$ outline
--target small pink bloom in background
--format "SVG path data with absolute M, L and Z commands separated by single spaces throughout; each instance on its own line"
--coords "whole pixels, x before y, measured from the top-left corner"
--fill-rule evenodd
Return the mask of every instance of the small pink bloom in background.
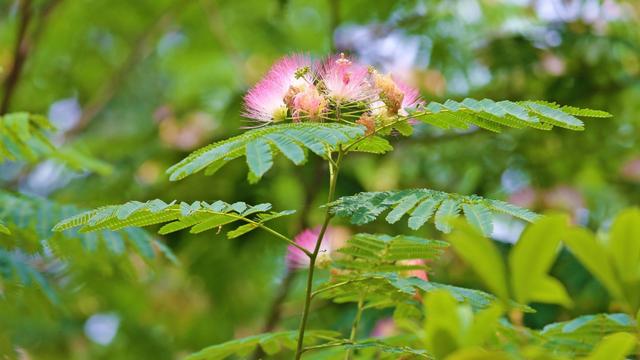
M 331 56 L 323 62 L 321 67 L 320 76 L 327 91 L 327 95 L 333 100 L 337 102 L 350 102 L 367 100 L 371 98 L 375 95 L 368 80 L 369 76 L 369 71 L 367 67 L 361 64 L 355 63 L 345 57 L 343 53 L 338 56 Z
M 531 208 L 535 207 L 537 200 L 538 195 L 535 189 L 529 186 L 526 186 L 516 191 L 509 196 L 508 202 L 521 207 L 527 208 Z
M 326 231 L 320 250 L 317 261 L 318 266 L 328 263 L 331 259 L 331 253 L 341 247 L 346 241 L 350 237 L 350 233 L 348 229 L 340 227 L 329 227 Z M 290 244 L 287 249 L 286 262 L 289 269 L 306 269 L 309 265 L 309 257 L 299 249 Z M 294 240 L 300 246 L 310 251 L 313 251 L 320 231 L 319 227 L 312 229 L 307 229 L 298 234 Z
M 623 164 L 620 170 L 621 175 L 624 179 L 635 182 L 640 182 L 640 156 L 635 158 L 631 159 Z
M 371 333 L 371 337 L 378 338 L 383 338 L 393 336 L 397 334 L 397 328 L 394 321 L 392 317 L 387 317 L 378 320 L 375 324 Z
M 543 200 L 545 207 L 550 208 L 570 211 L 574 213 L 578 210 L 586 207 L 585 200 L 580 191 L 573 187 L 566 185 L 558 185 L 546 191 L 544 195 Z
M 282 121 L 286 119 L 288 108 L 284 98 L 289 94 L 292 88 L 304 87 L 313 81 L 313 74 L 310 72 L 299 77 L 297 75 L 301 69 L 307 68 L 311 69 L 314 65 L 308 56 L 298 54 L 285 57 L 278 61 L 268 72 L 263 79 L 250 89 L 244 99 L 245 105 L 243 116 L 263 122 Z
M 426 281 L 428 281 L 428 275 L 426 269 L 413 269 L 406 272 L 406 277 L 416 277 Z M 426 266 L 426 263 L 424 259 L 413 259 L 409 260 L 402 260 L 398 262 L 400 265 L 411 266 Z

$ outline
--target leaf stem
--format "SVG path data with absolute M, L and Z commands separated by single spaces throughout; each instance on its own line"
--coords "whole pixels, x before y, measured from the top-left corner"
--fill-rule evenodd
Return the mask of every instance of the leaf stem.
M 350 343 L 355 343 L 358 328 L 361 318 L 364 306 L 364 296 L 361 296 L 358 302 L 356 315 L 352 324 L 350 336 Z M 345 360 L 353 360 L 353 349 L 351 348 L 346 351 Z
M 313 251 L 310 255 L 310 260 L 306 286 L 305 301 L 301 320 L 298 332 L 297 349 L 296 348 L 295 360 L 301 359 L 303 351 L 304 335 L 308 319 L 312 294 L 315 265 L 316 260 L 321 247 L 322 242 L 330 221 L 333 216 L 328 207 L 325 214 L 325 218 L 320 231 Z M 336 162 L 330 161 L 330 174 L 328 202 L 334 201 L 336 185 L 340 166 L 344 153 L 340 146 Z M 331 158 L 331 154 L 329 154 L 329 158 Z

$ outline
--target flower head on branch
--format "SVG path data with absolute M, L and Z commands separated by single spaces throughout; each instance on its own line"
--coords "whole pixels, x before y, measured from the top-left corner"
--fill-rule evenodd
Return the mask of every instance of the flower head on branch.
M 407 109 L 415 107 L 421 103 L 418 90 L 400 81 L 390 74 L 380 74 L 375 68 L 354 61 L 342 54 L 330 56 L 320 61 L 314 60 L 305 55 L 293 55 L 285 57 L 275 63 L 262 80 L 249 90 L 244 99 L 245 107 L 243 116 L 257 121 L 263 124 L 286 121 L 300 122 L 305 121 L 319 122 L 324 121 L 340 121 L 363 124 L 369 129 L 375 129 L 376 124 L 385 123 L 391 118 L 408 116 Z

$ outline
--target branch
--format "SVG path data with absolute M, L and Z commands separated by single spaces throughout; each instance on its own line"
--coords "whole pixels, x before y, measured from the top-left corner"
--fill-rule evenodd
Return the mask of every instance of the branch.
M 0 104 L 0 114 L 4 114 L 8 111 L 10 102 L 20 78 L 22 70 L 31 46 L 27 31 L 32 19 L 31 0 L 19 0 L 20 4 L 18 12 L 20 17 L 18 21 L 18 26 L 13 58 L 12 66 L 4 82 L 3 86 L 4 90 L 2 100 Z
M 164 10 L 160 16 L 146 29 L 140 34 L 135 42 L 131 51 L 120 66 L 108 79 L 88 102 L 85 106 L 77 123 L 65 133 L 67 139 L 83 131 L 89 124 L 93 118 L 103 110 L 113 98 L 131 71 L 135 69 L 136 65 L 147 58 L 150 54 L 152 49 L 151 42 L 155 35 L 165 29 L 171 24 L 171 20 L 180 13 L 189 2 L 178 0 Z

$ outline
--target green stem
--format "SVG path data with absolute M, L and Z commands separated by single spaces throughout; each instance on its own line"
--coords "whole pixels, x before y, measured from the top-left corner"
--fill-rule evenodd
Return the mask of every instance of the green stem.
M 324 220 L 313 251 L 310 255 L 310 260 L 306 286 L 305 301 L 301 320 L 298 332 L 297 348 L 295 356 L 295 360 L 301 359 L 303 351 L 304 335 L 308 319 L 312 294 L 314 270 L 315 270 L 315 263 L 320 250 L 323 239 L 332 216 L 329 208 L 327 208 Z M 342 149 L 340 148 L 336 162 L 330 161 L 330 179 L 328 200 L 327 203 L 331 203 L 334 199 L 337 180 L 341 161 L 342 161 L 343 153 Z
M 350 343 L 354 344 L 355 342 L 358 328 L 361 318 L 364 306 L 364 295 L 358 301 L 357 311 L 352 325 L 350 336 Z M 345 360 L 353 360 L 353 348 L 349 348 L 345 356 Z

